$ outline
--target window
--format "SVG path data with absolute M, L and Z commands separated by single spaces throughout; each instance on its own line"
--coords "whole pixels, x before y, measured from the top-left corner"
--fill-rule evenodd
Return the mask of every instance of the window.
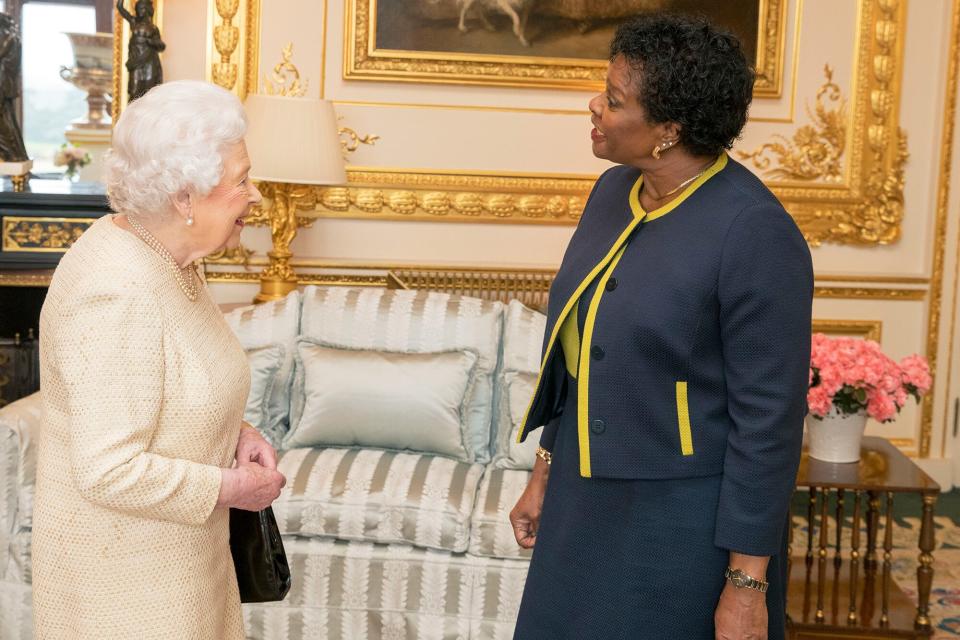
M 28 156 L 34 159 L 34 173 L 62 172 L 63 168 L 52 165 L 55 151 L 65 142 L 64 131 L 72 120 L 83 116 L 87 113 L 86 93 L 60 78 L 60 66 L 73 67 L 73 54 L 71 46 L 64 32 L 94 33 L 96 29 L 95 10 L 93 6 L 39 2 L 28 2 L 23 5 L 21 31 L 23 52 L 22 56 L 24 135 Z

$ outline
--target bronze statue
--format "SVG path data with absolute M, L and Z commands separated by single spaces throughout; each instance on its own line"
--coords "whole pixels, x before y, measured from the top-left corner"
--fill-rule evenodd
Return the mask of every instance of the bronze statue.
M 117 0 L 117 11 L 129 23 L 131 32 L 126 67 L 129 73 L 128 90 L 128 97 L 131 102 L 143 95 L 153 87 L 163 82 L 162 71 L 159 55 L 165 48 L 165 44 L 161 39 L 159 28 L 153 23 L 154 9 L 152 0 L 137 0 L 135 4 L 135 16 L 125 9 L 123 0 Z
M 0 13 L 0 162 L 20 162 L 28 159 L 20 126 L 17 120 L 16 101 L 20 94 L 20 81 L 21 43 L 19 33 L 13 20 L 8 14 Z

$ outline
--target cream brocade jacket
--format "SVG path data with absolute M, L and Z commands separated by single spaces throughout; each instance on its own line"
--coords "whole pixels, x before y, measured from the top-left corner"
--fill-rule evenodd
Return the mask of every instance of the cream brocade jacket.
M 52 281 L 41 316 L 41 381 L 44 415 L 39 447 L 33 541 L 33 581 L 35 628 L 37 639 L 202 639 L 231 640 L 244 638 L 242 615 L 229 546 L 228 510 L 216 508 L 222 468 L 232 465 L 249 385 L 246 355 L 204 287 L 193 303 L 182 293 L 171 270 L 154 251 L 107 216 L 96 221 L 63 257 Z

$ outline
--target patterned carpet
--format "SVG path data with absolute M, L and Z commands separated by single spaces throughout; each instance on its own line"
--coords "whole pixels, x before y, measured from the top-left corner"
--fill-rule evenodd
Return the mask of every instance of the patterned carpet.
M 934 624 L 933 640 L 957 640 L 960 636 L 960 491 L 956 490 L 941 496 L 936 508 L 936 547 L 934 553 L 934 572 L 933 589 L 930 600 L 930 614 Z M 915 599 L 917 586 L 916 579 L 917 560 L 919 553 L 917 543 L 920 526 L 919 507 L 919 501 L 904 497 L 899 504 L 895 502 L 893 538 L 892 577 L 906 594 Z M 794 502 L 793 518 L 794 522 L 794 552 L 806 547 L 807 523 L 805 502 L 798 494 Z M 845 550 L 850 550 L 849 534 L 842 543 Z M 877 539 L 883 541 L 883 517 Z M 830 520 L 830 531 L 834 530 L 834 521 Z M 833 557 L 832 547 L 829 557 Z

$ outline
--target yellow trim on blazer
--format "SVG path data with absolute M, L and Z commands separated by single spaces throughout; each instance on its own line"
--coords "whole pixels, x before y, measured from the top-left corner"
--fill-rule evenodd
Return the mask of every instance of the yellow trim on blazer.
M 521 442 L 526 432 L 525 428 L 548 361 L 552 353 L 558 335 L 572 307 L 579 302 L 579 298 L 592 281 L 607 265 L 622 248 L 623 244 L 638 225 L 662 217 L 679 206 L 698 188 L 726 166 L 728 157 L 724 152 L 709 169 L 689 186 L 673 201 L 649 213 L 645 212 L 639 202 L 639 192 L 642 185 L 643 175 L 639 177 L 631 189 L 628 199 L 634 219 L 623 231 L 605 256 L 584 278 L 566 302 L 554 326 L 547 344 L 535 387 L 534 395 L 527 407 L 516 441 Z M 596 309 L 592 303 L 586 319 L 589 330 L 584 333 L 590 336 L 595 318 Z M 595 297 L 598 306 L 604 287 L 598 287 Z M 578 410 L 578 430 L 582 433 L 583 429 Z M 581 476 L 583 469 L 583 447 L 581 447 Z M 587 473 L 584 477 L 589 477 L 589 456 L 587 456 Z M 586 393 L 580 393 L 579 398 L 587 399 Z M 582 383 L 583 378 L 578 378 L 578 383 Z
M 583 335 L 581 341 L 580 362 L 577 379 L 578 383 L 578 402 L 577 413 L 580 459 L 580 476 L 585 477 L 591 477 L 589 425 L 589 407 L 588 402 L 589 392 L 590 352 L 592 344 L 592 335 L 598 307 L 607 283 L 626 249 L 625 244 L 619 251 L 601 278 L 591 301 L 586 317 Z
M 641 222 L 644 218 L 635 218 L 623 231 L 605 256 L 588 274 L 577 287 L 565 304 L 555 323 L 547 344 L 535 387 L 535 392 L 528 405 L 521 427 L 518 431 L 517 442 L 520 443 L 525 434 L 527 421 L 542 380 L 545 369 L 554 348 L 558 334 L 570 311 L 579 301 L 580 296 L 593 280 L 606 266 L 613 258 L 633 231 Z
M 689 414 L 687 381 L 676 381 L 676 399 L 681 447 L 681 451 L 684 456 L 693 455 L 693 448 L 692 435 Z
M 561 327 L 559 337 L 564 353 L 565 364 L 567 371 L 571 377 L 577 378 L 580 350 L 580 338 L 577 320 L 579 301 L 573 308 Z
M 645 215 L 644 223 L 660 218 L 673 210 L 681 204 L 698 188 L 726 166 L 728 158 L 727 153 L 722 153 L 714 163 L 698 178 L 681 193 L 676 199 L 657 209 L 648 213 L 644 211 L 639 201 L 639 192 L 642 185 L 643 176 L 641 176 L 630 192 L 629 201 L 635 217 Z

